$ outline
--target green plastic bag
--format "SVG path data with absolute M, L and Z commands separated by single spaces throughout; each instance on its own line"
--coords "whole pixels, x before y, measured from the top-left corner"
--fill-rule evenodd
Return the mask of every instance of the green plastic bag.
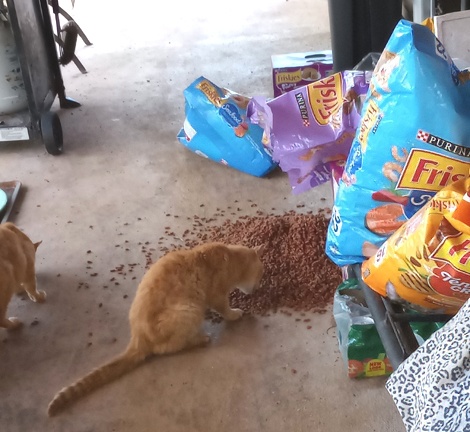
M 356 280 L 352 278 L 345 281 L 339 286 L 335 294 L 333 312 L 336 323 L 339 348 L 345 364 L 348 368 L 348 377 L 353 378 L 363 378 L 389 375 L 394 371 L 388 359 L 361 289 Z M 437 330 L 442 327 L 445 323 L 425 322 L 411 322 L 411 326 L 420 345 Z

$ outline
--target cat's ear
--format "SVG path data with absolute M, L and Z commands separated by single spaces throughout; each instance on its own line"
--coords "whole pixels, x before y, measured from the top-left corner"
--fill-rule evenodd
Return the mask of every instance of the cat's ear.
M 41 241 L 34 243 L 35 252 L 39 246 L 42 242 L 43 241 Z
M 264 254 L 266 250 L 267 245 L 266 244 L 262 244 L 264 245 L 261 245 L 254 247 L 254 249 L 259 257 L 262 257 Z

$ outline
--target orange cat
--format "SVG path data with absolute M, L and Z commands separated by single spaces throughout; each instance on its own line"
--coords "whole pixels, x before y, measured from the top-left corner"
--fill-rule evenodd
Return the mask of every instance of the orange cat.
M 263 273 L 263 265 L 260 258 L 264 250 L 264 246 L 253 249 L 241 246 L 227 245 L 220 243 L 208 243 L 189 250 L 174 251 L 159 259 L 144 276 L 138 288 L 129 313 L 131 337 L 126 350 L 108 363 L 96 369 L 70 386 L 62 389 L 49 404 L 48 413 L 52 417 L 70 403 L 132 370 L 151 356 L 178 352 L 186 348 L 204 345 L 210 341 L 209 337 L 201 328 L 207 308 L 215 310 L 227 320 L 238 320 L 242 315 L 242 309 L 231 309 L 229 302 L 229 293 L 237 287 L 246 293 L 250 293 L 259 286 Z
M 41 242 L 34 243 L 21 231 L 12 223 L 8 222 L 0 225 L 0 326 L 12 330 L 19 328 L 23 324 L 15 317 L 7 318 L 6 313 L 8 306 L 13 294 L 26 291 L 31 300 L 35 302 L 43 302 L 46 297 L 45 291 L 37 291 L 36 287 L 35 264 L 35 253 L 37 248 Z

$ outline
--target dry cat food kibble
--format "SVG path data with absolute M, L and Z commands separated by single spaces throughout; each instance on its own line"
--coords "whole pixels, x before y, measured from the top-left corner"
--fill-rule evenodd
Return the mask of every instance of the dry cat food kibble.
M 329 222 L 323 212 L 316 214 L 300 214 L 292 211 L 282 215 L 242 216 L 236 221 L 226 220 L 221 226 L 201 226 L 197 235 L 197 240 L 187 241 L 185 245 L 191 247 L 203 242 L 218 241 L 228 244 L 240 244 L 251 247 L 267 243 L 267 247 L 263 259 L 265 266 L 265 273 L 259 290 L 248 296 L 237 290 L 231 294 L 231 305 L 252 314 L 265 315 L 271 311 L 275 312 L 288 307 L 296 311 L 304 311 L 325 312 L 325 307 L 332 303 L 335 290 L 341 281 L 341 270 L 329 260 L 324 252 L 327 227 Z
M 279 312 L 291 317 L 293 312 L 312 312 L 323 313 L 333 300 L 335 290 L 342 280 L 341 270 L 329 260 L 324 252 L 330 209 L 319 209 L 319 213 L 291 211 L 281 215 L 267 214 L 257 209 L 255 216 L 240 216 L 236 219 L 227 219 L 226 214 L 229 210 L 218 209 L 218 218 L 195 215 L 187 220 L 193 221 L 192 228 L 182 227 L 181 236 L 175 227 L 165 226 L 165 236 L 156 241 L 159 253 L 155 255 L 149 241 L 139 243 L 145 262 L 144 267 L 147 271 L 156 259 L 172 250 L 182 248 L 191 248 L 200 244 L 217 241 L 227 244 L 238 244 L 251 247 L 266 244 L 266 250 L 262 259 L 265 266 L 265 273 L 259 289 L 251 295 L 247 295 L 237 290 L 232 293 L 230 298 L 232 307 L 241 309 L 248 314 L 265 316 L 272 312 Z M 120 264 L 109 272 L 125 277 L 124 265 Z M 221 321 L 221 316 L 210 312 L 207 317 L 214 322 Z M 134 263 L 126 265 L 133 270 L 138 264 Z M 109 281 L 117 283 L 115 276 Z M 308 324 L 310 319 L 300 320 Z M 299 204 L 298 208 L 305 207 Z

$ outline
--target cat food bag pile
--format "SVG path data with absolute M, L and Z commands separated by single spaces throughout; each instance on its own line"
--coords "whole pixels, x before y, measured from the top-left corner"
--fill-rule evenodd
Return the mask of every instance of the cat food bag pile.
M 392 374 L 393 368 L 385 353 L 385 350 L 375 326 L 374 321 L 368 308 L 360 287 L 354 277 L 344 281 L 336 290 L 333 306 L 333 313 L 337 328 L 337 333 L 340 353 L 347 368 L 348 378 L 367 378 L 388 375 Z M 433 322 L 426 323 L 413 321 L 410 325 L 418 342 L 422 343 L 445 324 Z
M 252 123 L 246 115 L 246 109 L 249 99 L 232 91 L 219 87 L 204 77 L 200 77 L 184 90 L 186 116 L 183 127 L 178 134 L 177 138 L 184 145 L 197 154 L 254 176 L 264 176 L 278 165 L 273 161 L 269 150 L 262 143 L 263 131 L 260 126 Z
M 345 163 L 357 128 L 359 124 L 362 105 L 368 89 L 368 83 L 371 72 L 359 71 L 346 71 L 332 75 L 269 100 L 259 97 L 253 97 L 248 106 L 248 115 L 253 122 L 262 126 L 264 130 L 264 142 L 271 149 L 273 158 L 288 175 L 294 193 L 301 193 L 330 180 L 331 176 L 330 162 Z
M 463 199 L 470 186 L 470 178 L 465 178 L 441 190 L 420 210 L 394 233 L 380 248 L 375 255 L 362 264 L 362 275 L 365 283 L 383 296 L 388 296 L 393 300 L 428 310 L 436 310 L 451 314 L 456 313 L 470 296 L 470 208 L 470 203 Z M 461 218 L 462 209 L 467 220 Z
M 465 78 L 465 74 L 458 71 L 442 45 L 427 27 L 402 20 L 397 25 L 374 70 L 362 114 L 362 118 L 352 145 L 339 186 L 328 231 L 326 250 L 329 257 L 339 266 L 360 262 L 374 254 L 380 245 L 396 230 L 401 226 L 438 191 L 447 185 L 466 176 L 470 165 L 470 84 Z

